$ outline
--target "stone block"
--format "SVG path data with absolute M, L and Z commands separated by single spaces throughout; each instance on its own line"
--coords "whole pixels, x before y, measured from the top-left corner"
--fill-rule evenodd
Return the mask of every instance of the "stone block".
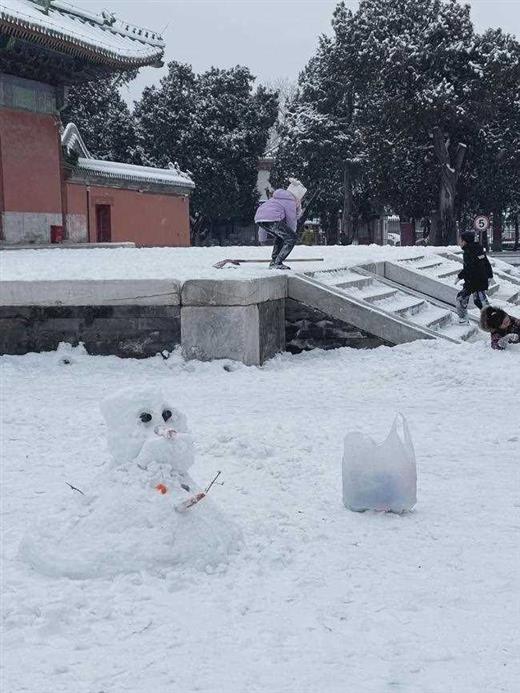
M 287 277 L 282 274 L 269 277 L 242 279 L 206 279 L 188 280 L 183 283 L 181 291 L 181 302 L 183 306 L 226 306 L 251 305 L 285 298 L 287 294 Z
M 181 342 L 184 356 L 189 359 L 208 360 L 224 358 L 240 361 L 248 365 L 261 365 L 267 358 L 284 349 L 285 341 L 282 320 L 283 300 L 275 306 L 266 306 L 262 304 L 231 306 L 181 306 Z
M 29 244 L 50 243 L 50 229 L 51 225 L 62 225 L 62 218 L 61 214 L 12 212 L 3 212 L 3 227 L 4 243 L 13 245 L 22 244 Z
M 87 243 L 88 241 L 87 216 L 83 214 L 66 214 L 67 236 L 68 241 L 75 243 Z
M 285 299 L 280 299 L 264 302 L 258 305 L 259 314 L 260 344 L 260 363 L 263 363 L 285 349 Z
M 63 221 L 61 214 L 22 212 L 13 212 L 5 211 L 2 216 L 3 226 L 3 242 L 7 245 L 32 244 L 50 243 L 50 231 L 51 225 L 62 225 Z
M 130 280 L 104 280 L 6 281 L 1 283 L 0 306 L 127 306 L 161 306 L 165 305 L 178 306 L 180 302 L 180 283 L 173 280 L 152 280 L 148 279 Z

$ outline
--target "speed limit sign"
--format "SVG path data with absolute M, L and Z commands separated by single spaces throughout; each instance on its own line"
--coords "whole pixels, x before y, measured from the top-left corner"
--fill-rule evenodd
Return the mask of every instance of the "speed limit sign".
M 476 231 L 483 232 L 488 230 L 490 226 L 490 222 L 489 217 L 484 215 L 480 215 L 475 218 L 474 223 L 474 228 Z

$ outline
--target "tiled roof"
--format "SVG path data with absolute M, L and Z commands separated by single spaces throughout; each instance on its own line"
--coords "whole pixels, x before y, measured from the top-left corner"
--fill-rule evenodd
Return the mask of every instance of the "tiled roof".
M 195 186 L 190 176 L 174 166 L 170 169 L 165 169 L 143 166 L 79 157 L 75 171 L 75 175 L 99 177 L 116 180 L 128 180 L 145 183 L 163 185 L 180 188 L 193 189 Z
M 95 14 L 77 8 L 61 0 L 0 0 L 0 33 L 14 36 L 30 42 L 42 44 L 61 52 L 87 58 L 95 62 L 110 63 L 123 69 L 161 63 L 165 45 L 161 35 L 148 30 L 136 27 L 119 20 L 109 13 Z
M 69 123 L 63 132 L 61 139 L 63 147 L 70 153 L 74 151 L 79 157 L 73 171 L 73 178 L 90 179 L 103 179 L 115 182 L 119 180 L 130 181 L 137 183 L 167 186 L 174 188 L 181 188 L 187 191 L 194 189 L 195 185 L 189 173 L 182 172 L 177 165 L 172 164 L 166 169 L 100 160 L 92 158 L 81 136 L 77 127 L 74 123 Z

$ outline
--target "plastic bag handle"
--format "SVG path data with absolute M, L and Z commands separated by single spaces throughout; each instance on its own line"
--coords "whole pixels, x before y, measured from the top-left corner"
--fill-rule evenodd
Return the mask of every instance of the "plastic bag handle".
M 409 450 L 413 453 L 414 449 L 413 444 L 406 419 L 402 413 L 398 412 L 395 417 L 392 427 L 392 432 L 395 432 L 399 437 L 399 424 L 401 424 L 402 436 L 404 443 Z

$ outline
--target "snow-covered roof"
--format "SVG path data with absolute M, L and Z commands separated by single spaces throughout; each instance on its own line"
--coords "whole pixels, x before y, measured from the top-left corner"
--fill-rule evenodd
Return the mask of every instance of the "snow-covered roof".
M 78 155 L 87 158 L 92 158 L 86 146 L 76 125 L 72 122 L 67 124 L 61 137 L 62 146 L 69 152 L 75 151 Z
M 64 130 L 61 137 L 62 146 L 70 153 L 75 152 L 78 156 L 73 175 L 77 177 L 87 177 L 102 178 L 114 181 L 122 180 L 162 185 L 192 190 L 196 187 L 189 173 L 182 172 L 177 164 L 172 164 L 166 169 L 115 162 L 96 159 L 92 157 L 85 144 L 77 127 L 74 123 L 69 123 Z
M 111 14 L 106 12 L 96 14 L 77 8 L 62 0 L 0 0 L 0 33 L 11 35 L 33 43 L 39 43 L 62 52 L 87 58 L 97 62 L 113 63 L 116 67 L 127 68 L 161 64 L 165 45 L 161 36 L 155 32 L 140 28 L 117 19 Z
M 189 174 L 183 172 L 173 164 L 170 169 L 165 169 L 143 166 L 107 161 L 90 158 L 79 157 L 75 171 L 77 173 L 90 173 L 97 177 L 112 179 L 116 180 L 119 179 L 129 180 L 146 183 L 152 183 L 192 189 L 194 189 L 195 185 Z

